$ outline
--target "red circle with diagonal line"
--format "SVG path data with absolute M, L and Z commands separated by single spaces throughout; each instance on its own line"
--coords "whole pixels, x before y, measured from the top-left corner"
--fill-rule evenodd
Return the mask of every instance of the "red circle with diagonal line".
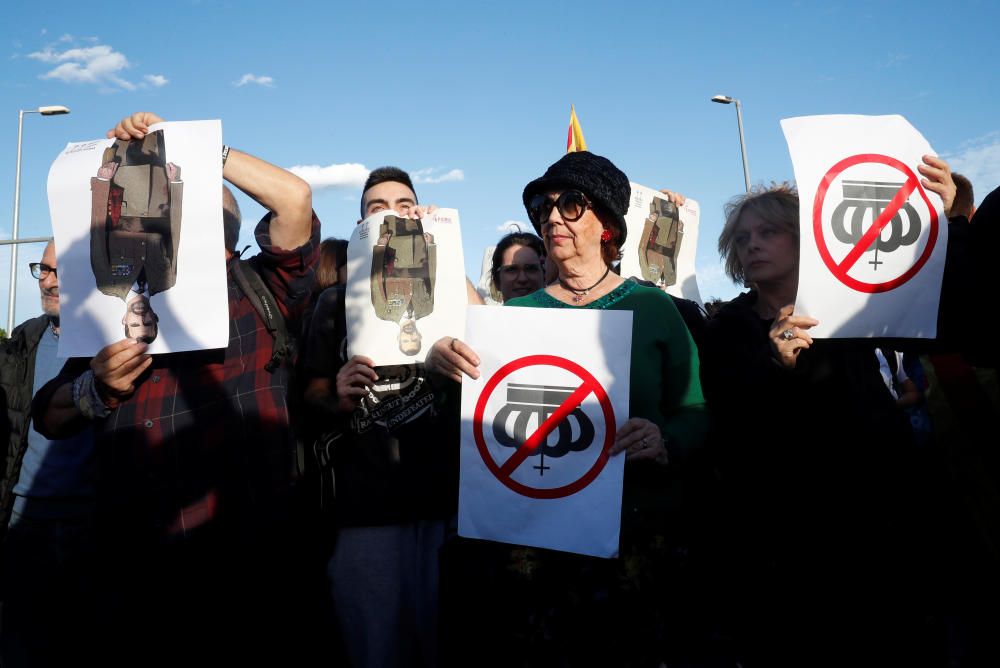
M 917 274 L 930 257 L 938 237 L 939 223 L 937 212 L 913 171 L 904 163 L 892 157 L 879 154 L 859 154 L 844 159 L 835 164 L 824 176 L 821 180 L 815 196 L 813 208 L 813 227 L 817 248 L 826 266 L 836 278 L 849 287 L 860 292 L 871 293 L 880 293 L 892 290 L 907 282 Z M 926 205 L 930 214 L 930 233 L 925 248 L 913 266 L 899 276 L 883 283 L 868 283 L 851 277 L 847 274 L 853 266 L 843 267 L 842 262 L 837 262 L 832 256 L 827 246 L 822 223 L 822 214 L 824 202 L 830 185 L 847 168 L 864 163 L 873 163 L 886 165 L 901 171 L 906 178 L 905 187 L 910 186 L 919 193 Z M 901 206 L 901 202 L 894 208 L 886 208 L 881 215 L 891 218 Z M 855 247 L 846 257 L 862 253 Z M 871 240 L 858 242 L 859 246 L 863 244 L 867 247 Z
M 479 453 L 490 472 L 505 486 L 522 495 L 538 499 L 553 499 L 569 496 L 588 486 L 603 469 L 609 457 L 609 451 L 614 441 L 615 427 L 615 415 L 609 397 L 598 381 L 582 366 L 564 358 L 551 355 L 533 355 L 514 360 L 501 367 L 485 385 L 475 407 L 473 422 L 473 432 Z M 512 479 L 512 473 L 503 472 L 503 465 L 498 465 L 490 454 L 483 433 L 483 419 L 487 402 L 502 380 L 514 372 L 529 366 L 552 366 L 571 372 L 583 381 L 581 388 L 586 386 L 596 397 L 600 403 L 605 421 L 605 439 L 598 458 L 588 471 L 576 481 L 560 487 L 541 489 L 522 484 Z M 520 448 L 511 458 L 520 454 Z

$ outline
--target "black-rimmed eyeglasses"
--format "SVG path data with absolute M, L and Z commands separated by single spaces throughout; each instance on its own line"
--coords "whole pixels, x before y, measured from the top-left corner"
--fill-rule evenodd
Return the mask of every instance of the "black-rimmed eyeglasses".
M 41 280 L 47 277 L 51 273 L 58 277 L 57 269 L 56 267 L 52 267 L 43 263 L 30 263 L 29 266 L 32 276 L 36 279 Z
M 540 194 L 533 197 L 529 204 L 529 209 L 534 220 L 540 225 L 548 221 L 553 207 L 557 208 L 563 221 L 573 222 L 581 218 L 588 208 L 592 208 L 592 203 L 583 193 L 577 190 L 567 190 L 554 199 L 552 199 L 545 195 Z

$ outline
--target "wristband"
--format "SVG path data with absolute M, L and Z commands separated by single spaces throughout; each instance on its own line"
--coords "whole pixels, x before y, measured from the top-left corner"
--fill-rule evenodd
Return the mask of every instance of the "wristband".
M 98 394 L 95 384 L 95 378 L 92 370 L 88 370 L 76 379 L 72 385 L 72 393 L 73 403 L 83 416 L 89 420 L 107 417 L 111 411 Z
M 223 145 L 222 150 L 222 166 L 224 167 L 226 163 L 230 151 L 230 147 L 227 145 Z

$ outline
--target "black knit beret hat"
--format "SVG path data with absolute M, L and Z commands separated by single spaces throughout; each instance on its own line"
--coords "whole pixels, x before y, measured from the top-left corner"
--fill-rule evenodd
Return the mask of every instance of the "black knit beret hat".
M 619 228 L 619 246 L 623 243 L 626 237 L 625 215 L 628 209 L 631 192 L 631 187 L 627 176 L 608 159 L 587 151 L 567 153 L 547 169 L 544 175 L 530 182 L 523 191 L 522 199 L 530 220 L 537 233 L 541 235 L 540 223 L 531 216 L 530 203 L 534 196 L 555 189 L 578 189 L 612 215 Z

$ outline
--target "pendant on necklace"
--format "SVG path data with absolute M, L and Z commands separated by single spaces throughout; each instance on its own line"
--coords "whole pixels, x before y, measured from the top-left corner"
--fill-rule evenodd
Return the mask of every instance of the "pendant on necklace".
M 583 301 L 584 295 L 580 295 L 574 294 L 573 298 L 572 296 L 572 301 L 575 303 L 579 303 Z

